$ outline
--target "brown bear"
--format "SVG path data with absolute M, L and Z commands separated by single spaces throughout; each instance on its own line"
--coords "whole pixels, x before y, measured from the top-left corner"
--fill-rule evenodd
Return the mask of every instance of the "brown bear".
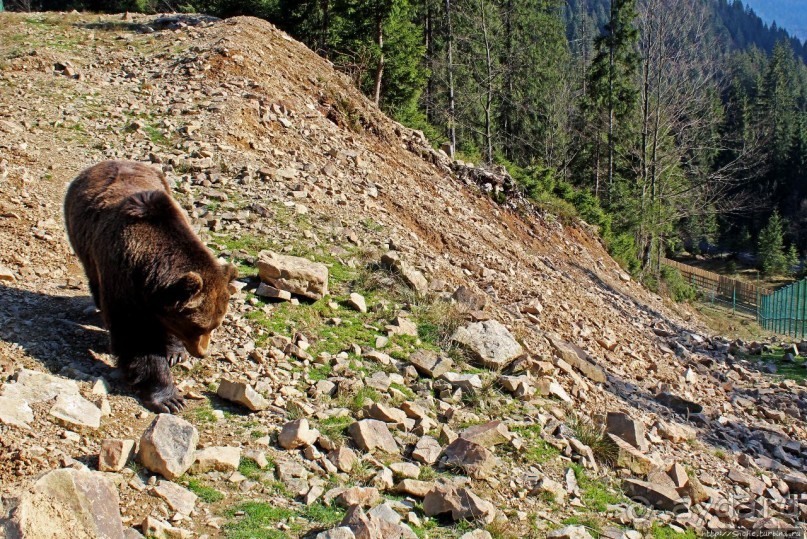
M 157 412 L 177 412 L 183 408 L 184 400 L 174 383 L 170 369 L 186 351 L 196 357 L 206 356 L 212 332 L 223 322 L 237 272 L 234 266 L 220 264 L 193 231 L 185 214 L 170 194 L 170 189 L 162 172 L 140 163 L 123 161 L 105 161 L 82 171 L 71 183 L 66 194 L 64 210 L 68 237 L 85 270 L 92 296 L 110 336 L 111 348 L 130 385 L 150 410 Z

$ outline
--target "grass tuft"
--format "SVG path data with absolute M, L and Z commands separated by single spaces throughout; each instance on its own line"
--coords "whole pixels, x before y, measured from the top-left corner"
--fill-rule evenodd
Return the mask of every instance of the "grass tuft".
M 578 415 L 572 411 L 570 414 L 570 420 L 566 423 L 579 441 L 591 448 L 595 458 L 599 461 L 609 466 L 613 466 L 618 459 L 619 449 L 606 434 L 604 425 L 598 425 L 589 420 Z

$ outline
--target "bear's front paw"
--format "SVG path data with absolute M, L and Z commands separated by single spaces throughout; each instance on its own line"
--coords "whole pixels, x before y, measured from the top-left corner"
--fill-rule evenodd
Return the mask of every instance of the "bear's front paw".
M 161 397 L 157 395 L 153 395 L 147 398 L 143 397 L 143 406 L 156 413 L 170 413 L 174 414 L 180 412 L 185 406 L 185 402 L 184 398 L 178 390 L 174 386 L 172 393 L 166 397 Z

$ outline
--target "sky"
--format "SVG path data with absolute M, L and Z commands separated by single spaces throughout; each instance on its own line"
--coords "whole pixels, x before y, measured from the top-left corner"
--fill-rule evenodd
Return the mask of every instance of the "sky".
M 768 24 L 776 20 L 777 25 L 786 29 L 790 34 L 795 36 L 802 40 L 807 40 L 807 0 L 743 0 Z

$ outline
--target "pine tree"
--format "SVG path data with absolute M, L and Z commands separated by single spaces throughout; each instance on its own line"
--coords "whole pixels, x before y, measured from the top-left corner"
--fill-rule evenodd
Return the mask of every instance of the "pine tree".
M 778 212 L 774 211 L 765 227 L 760 232 L 758 240 L 758 248 L 757 255 L 759 264 L 766 275 L 780 275 L 788 272 L 788 259 L 784 251 L 783 234 L 783 222 Z
M 608 198 L 612 200 L 615 176 L 620 174 L 617 150 L 627 143 L 632 134 L 631 124 L 635 114 L 639 94 L 636 82 L 639 60 L 637 49 L 639 35 L 634 23 L 636 17 L 635 0 L 612 0 L 609 20 L 602 34 L 595 41 L 597 53 L 589 70 L 587 99 L 584 106 L 588 113 L 595 138 L 590 153 L 594 170 L 594 190 L 598 196 L 603 187 L 608 191 Z

